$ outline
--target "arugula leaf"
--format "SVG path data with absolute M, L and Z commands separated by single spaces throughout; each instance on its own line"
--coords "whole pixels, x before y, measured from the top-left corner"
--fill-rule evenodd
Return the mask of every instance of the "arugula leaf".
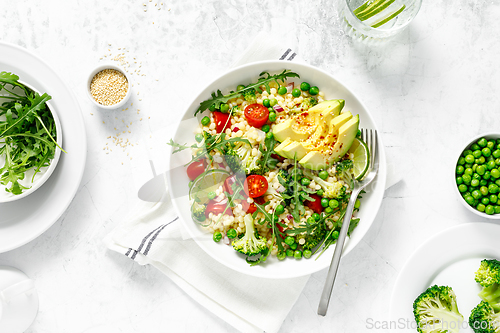
M 200 105 L 194 114 L 196 116 L 197 114 L 206 110 L 213 106 L 218 110 L 222 103 L 227 103 L 230 99 L 242 96 L 244 93 L 253 89 L 258 89 L 262 86 L 264 86 L 267 92 L 270 93 L 270 83 L 275 82 L 279 84 L 279 81 L 284 82 L 287 78 L 294 77 L 301 78 L 298 74 L 285 69 L 279 74 L 271 75 L 267 72 L 263 72 L 259 74 L 260 77 L 257 82 L 249 85 L 242 89 L 235 92 L 232 92 L 224 96 L 221 91 L 217 89 L 217 92 L 212 92 L 211 96 L 212 98 L 204 101 L 200 103 Z
M 64 151 L 56 142 L 56 128 L 54 119 L 50 110 L 45 103 L 52 97 L 45 93 L 41 95 L 20 83 L 17 75 L 7 72 L 0 72 L 0 97 L 3 101 L 0 106 L 0 116 L 4 115 L 6 120 L 0 120 L 0 155 L 5 156 L 5 163 L 0 168 L 0 184 L 6 186 L 5 190 L 15 195 L 21 194 L 27 188 L 18 183 L 25 178 L 25 173 L 32 168 L 35 172 L 32 179 L 44 167 L 49 166 L 57 147 Z
M 261 165 L 262 174 L 270 170 L 275 168 L 277 163 L 279 161 L 270 155 L 274 154 L 274 149 L 276 142 L 273 135 L 269 138 L 266 137 L 264 144 L 259 146 L 259 150 L 261 151 L 262 155 L 257 164 Z

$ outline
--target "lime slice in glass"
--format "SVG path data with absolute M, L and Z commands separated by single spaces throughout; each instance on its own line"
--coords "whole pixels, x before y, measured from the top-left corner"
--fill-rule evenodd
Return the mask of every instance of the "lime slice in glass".
M 230 173 L 225 170 L 219 169 L 213 169 L 205 172 L 195 179 L 190 189 L 189 194 L 190 199 L 194 200 L 201 204 L 207 203 L 209 201 L 208 197 L 208 193 L 214 192 L 222 185 L 223 185 L 225 180 L 229 177 Z
M 369 150 L 365 142 L 357 138 L 356 138 L 353 143 L 348 152 L 353 154 L 353 171 L 355 179 L 358 180 L 362 179 L 368 170 L 370 161 L 370 155 Z

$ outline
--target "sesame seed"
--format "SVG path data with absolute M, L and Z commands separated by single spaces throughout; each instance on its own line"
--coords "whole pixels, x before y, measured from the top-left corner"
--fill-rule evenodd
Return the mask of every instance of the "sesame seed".
M 91 94 L 98 103 L 102 105 L 114 105 L 121 101 L 126 95 L 128 88 L 128 82 L 125 76 L 119 71 L 112 69 L 104 69 L 95 75 L 91 82 L 90 89 Z

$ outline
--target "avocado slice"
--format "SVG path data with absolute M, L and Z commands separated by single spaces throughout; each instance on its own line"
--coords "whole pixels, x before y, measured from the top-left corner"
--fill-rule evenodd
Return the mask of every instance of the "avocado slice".
M 318 170 L 327 168 L 344 155 L 348 151 L 355 139 L 359 125 L 359 115 L 357 115 L 341 125 L 338 131 L 338 140 L 334 143 L 324 146 L 321 151 L 317 150 L 311 151 L 304 156 L 299 162 L 304 167 L 314 170 Z
M 286 146 L 283 150 L 283 153 L 290 159 L 294 159 L 294 155 L 298 161 L 299 160 L 303 158 L 309 151 L 302 143 L 294 141 Z
M 278 145 L 274 150 L 276 153 L 285 158 L 288 158 L 286 154 L 283 151 L 284 148 L 288 145 L 293 142 L 290 138 L 286 138 L 283 142 Z

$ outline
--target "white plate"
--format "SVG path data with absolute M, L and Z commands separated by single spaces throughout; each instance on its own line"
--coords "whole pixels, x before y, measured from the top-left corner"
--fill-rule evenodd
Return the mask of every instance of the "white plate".
M 492 223 L 477 223 L 466 223 L 446 230 L 434 236 L 419 247 L 405 264 L 397 279 L 393 292 L 391 302 L 390 318 L 395 332 L 416 332 L 416 325 L 413 315 L 413 302 L 421 293 L 434 284 L 451 286 L 456 293 L 459 311 L 464 317 L 463 327 L 460 332 L 473 332 L 467 324 L 471 310 L 481 301 L 478 295 L 481 288 L 473 279 L 482 259 L 500 259 L 500 249 L 499 245 L 500 233 L 500 225 Z
M 51 226 L 63 213 L 71 202 L 79 186 L 84 171 L 86 156 L 86 135 L 82 116 L 79 105 L 74 98 L 72 93 L 58 75 L 43 61 L 26 50 L 17 46 L 5 43 L 0 43 L 0 70 L 12 72 L 19 76 L 21 80 L 27 83 L 38 91 L 46 92 L 52 96 L 51 104 L 56 108 L 64 135 L 64 149 L 69 153 L 61 155 L 57 167 L 44 185 L 28 197 L 12 202 L 0 204 L 0 253 L 14 249 L 25 244 L 39 236 Z
M 190 234 L 195 240 L 208 254 L 221 263 L 239 272 L 250 275 L 267 278 L 289 278 L 301 276 L 313 273 L 329 266 L 334 250 L 333 246 L 317 260 L 313 258 L 297 260 L 288 258 L 280 263 L 276 257 L 270 257 L 265 264 L 251 267 L 237 252 L 222 244 L 213 242 L 211 233 L 206 232 L 190 218 L 190 202 L 188 196 L 188 179 L 184 166 L 190 159 L 190 153 L 186 150 L 171 156 L 168 177 L 170 194 L 179 215 Z M 194 100 L 185 113 L 174 137 L 174 142 L 185 143 L 194 143 L 194 131 L 199 120 L 192 116 L 198 107 L 200 102 L 210 97 L 211 93 L 220 89 L 224 94 L 238 85 L 257 81 L 260 73 L 266 71 L 274 73 L 289 69 L 297 73 L 302 77 L 294 82 L 306 81 L 317 86 L 324 92 L 327 99 L 345 99 L 345 109 L 360 115 L 360 127 L 376 129 L 375 124 L 367 109 L 353 93 L 336 79 L 327 73 L 309 65 L 283 61 L 264 61 L 241 66 L 226 73 L 207 86 Z M 361 220 L 352 237 L 346 241 L 344 255 L 353 249 L 367 232 L 376 216 L 382 200 L 386 181 L 386 163 L 383 145 L 379 140 L 380 166 L 378 176 L 363 197 L 361 210 L 358 215 Z M 206 114 L 201 114 L 199 119 Z

